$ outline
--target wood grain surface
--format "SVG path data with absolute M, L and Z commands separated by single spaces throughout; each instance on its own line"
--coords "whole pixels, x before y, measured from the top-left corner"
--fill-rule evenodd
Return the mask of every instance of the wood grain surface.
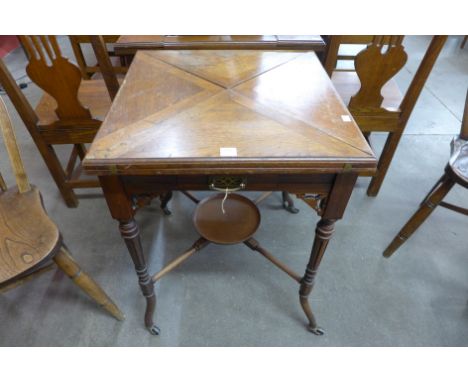
M 203 173 L 225 170 L 244 172 L 246 168 L 261 172 L 283 172 L 285 168 L 292 172 L 335 172 L 350 165 L 357 171 L 372 171 L 375 167 L 375 158 L 365 139 L 337 93 L 314 53 L 294 52 L 275 52 L 244 50 L 186 51 L 139 51 L 122 86 L 84 161 L 84 167 L 90 173 L 101 175 L 124 174 L 146 174 Z M 237 156 L 229 157 L 220 155 L 220 148 L 236 148 Z
M 58 229 L 45 212 L 43 208 L 39 191 L 34 187 L 28 192 L 20 194 L 16 188 L 12 188 L 0 195 L 0 284 L 14 277 L 31 268 L 52 254 L 61 243 Z

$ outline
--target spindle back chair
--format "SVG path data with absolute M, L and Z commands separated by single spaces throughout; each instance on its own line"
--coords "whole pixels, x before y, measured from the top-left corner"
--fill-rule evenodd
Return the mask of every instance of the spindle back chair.
M 455 184 L 468 188 L 468 90 L 460 133 L 458 137 L 454 138 L 451 145 L 451 157 L 445 168 L 445 172 L 429 192 L 422 202 L 419 208 L 395 237 L 384 252 L 384 257 L 389 257 L 416 231 L 435 209 L 437 205 L 468 216 L 468 208 L 464 208 L 442 201 Z
M 116 305 L 90 276 L 84 273 L 72 257 L 62 241 L 62 237 L 57 227 L 48 216 L 43 206 L 41 194 L 37 188 L 29 183 L 20 154 L 12 125 L 4 102 L 0 97 L 0 128 L 16 182 L 16 187 L 9 189 L 0 173 L 0 292 L 5 292 L 50 269 L 54 263 L 66 274 L 90 297 L 119 320 L 123 320 L 123 315 Z

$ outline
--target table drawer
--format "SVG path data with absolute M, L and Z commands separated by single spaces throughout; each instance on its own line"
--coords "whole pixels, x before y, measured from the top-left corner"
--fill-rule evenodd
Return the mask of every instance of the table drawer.
M 292 193 L 312 193 L 310 192 L 325 194 L 329 192 L 334 181 L 336 175 L 332 174 L 291 175 L 262 174 L 258 175 L 248 175 L 235 178 L 242 178 L 245 187 L 244 191 L 288 191 Z M 209 190 L 214 178 L 215 179 L 226 176 L 221 174 L 208 176 L 202 175 L 162 176 L 123 176 L 123 178 L 127 193 L 132 195 L 151 192 L 162 192 L 178 190 Z

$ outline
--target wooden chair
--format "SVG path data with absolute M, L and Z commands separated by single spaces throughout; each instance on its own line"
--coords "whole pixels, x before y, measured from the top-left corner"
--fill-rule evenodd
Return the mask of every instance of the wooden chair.
M 83 44 L 91 44 L 90 36 L 86 35 L 70 35 L 69 37 L 70 43 L 74 53 L 76 61 L 81 72 L 83 79 L 87 80 L 91 79 L 92 76 L 100 71 L 99 65 L 97 63 L 89 64 L 86 59 L 82 47 Z M 124 62 L 123 58 L 116 57 L 113 50 L 109 46 L 117 41 L 120 36 L 118 35 L 106 35 L 103 36 L 108 54 L 114 60 L 113 64 L 117 73 L 125 73 L 128 69 Z
M 406 62 L 407 55 L 402 44 L 403 36 L 374 36 L 373 42 L 355 56 L 355 72 L 333 71 L 332 80 L 338 92 L 346 104 L 363 133 L 369 140 L 371 132 L 388 132 L 389 134 L 379 159 L 377 173 L 373 176 L 367 191 L 368 196 L 377 196 L 399 142 L 411 114 L 426 81 L 439 54 L 448 36 L 434 36 L 404 96 L 400 92 L 398 87 L 392 78 L 402 69 Z
M 76 207 L 79 201 L 73 189 L 100 187 L 98 179 L 82 174 L 80 161 L 84 158 L 86 151 L 85 144 L 92 141 L 109 109 L 111 102 L 105 83 L 103 79 L 87 80 L 82 80 L 79 68 L 63 57 L 55 36 L 19 36 L 29 60 L 26 71 L 31 80 L 45 92 L 34 110 L 17 85 L 4 63 L 0 59 L 0 85 L 4 88 L 26 126 L 41 154 L 68 207 Z M 69 159 L 66 166 L 62 166 L 55 151 L 53 145 L 73 144 Z
M 410 237 L 438 206 L 444 207 L 468 216 L 468 209 L 457 206 L 443 201 L 444 198 L 456 183 L 468 189 L 468 93 L 467 91 L 464 113 L 460 135 L 452 141 L 451 148 L 451 157 L 445 168 L 445 172 L 430 191 L 424 199 L 419 208 L 400 231 L 383 253 L 385 257 L 389 257 Z
M 36 187 L 29 184 L 22 162 L 12 126 L 3 101 L 0 97 L 0 126 L 18 187 L 8 189 L 3 178 L 0 173 L 0 292 L 5 292 L 29 279 L 50 269 L 54 262 L 77 285 L 89 296 L 118 320 L 123 320 L 124 316 L 117 306 L 91 277 L 84 272 L 71 256 L 64 244 L 60 233 L 57 227 L 48 216 L 44 209 L 40 192 Z

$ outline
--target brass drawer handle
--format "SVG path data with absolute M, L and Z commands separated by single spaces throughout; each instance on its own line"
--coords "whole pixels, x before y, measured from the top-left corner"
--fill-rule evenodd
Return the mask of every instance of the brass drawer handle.
M 229 193 L 244 190 L 246 186 L 246 182 L 244 178 L 236 176 L 219 176 L 217 177 L 212 177 L 209 181 L 209 186 L 210 190 Z
M 237 187 L 233 188 L 228 188 L 230 187 L 224 188 L 216 187 L 214 183 L 211 183 L 209 186 L 210 190 L 221 192 L 225 192 L 230 193 L 243 190 L 244 188 L 245 190 L 245 185 L 246 184 L 242 183 Z

